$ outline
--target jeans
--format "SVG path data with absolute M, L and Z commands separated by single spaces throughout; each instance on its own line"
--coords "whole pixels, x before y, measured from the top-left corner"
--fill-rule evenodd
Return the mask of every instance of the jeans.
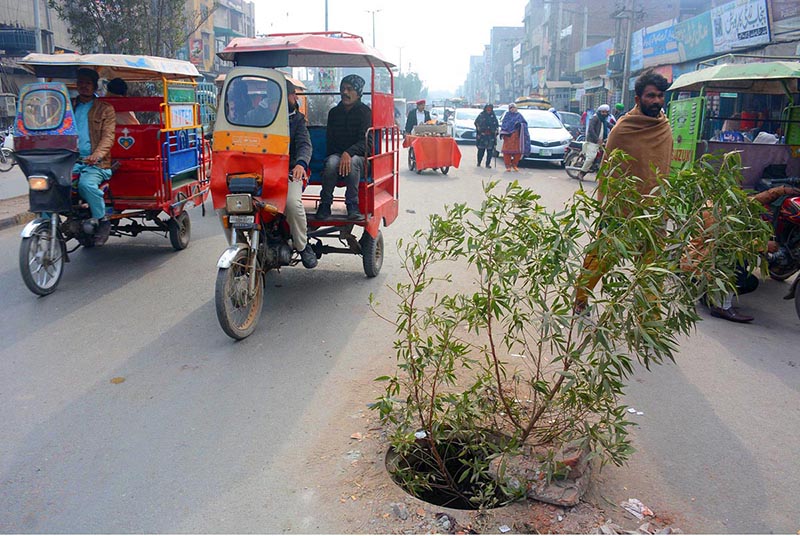
M 322 187 L 320 195 L 320 205 L 330 207 L 333 201 L 333 192 L 338 180 L 344 180 L 346 186 L 345 201 L 348 210 L 354 209 L 358 209 L 358 184 L 360 179 L 363 174 L 365 166 L 365 161 L 364 157 L 358 156 L 352 156 L 350 173 L 345 177 L 341 177 L 338 170 L 341 154 L 334 154 L 327 157 L 322 174 Z
M 100 219 L 106 216 L 103 192 L 99 188 L 100 184 L 110 179 L 112 172 L 110 169 L 105 169 L 80 163 L 76 163 L 73 168 L 73 173 L 79 173 L 78 192 L 80 196 L 89 206 L 93 218 Z

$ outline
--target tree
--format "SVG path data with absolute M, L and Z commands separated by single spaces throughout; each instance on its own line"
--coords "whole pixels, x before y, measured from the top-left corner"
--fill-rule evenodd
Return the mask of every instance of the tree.
M 49 4 L 68 25 L 72 42 L 83 52 L 95 52 L 129 54 L 141 54 L 168 57 L 174 57 L 177 51 L 218 6 L 216 1 L 208 12 L 187 12 L 185 8 L 186 0 L 48 0 Z
M 555 214 L 538 203 L 538 195 L 514 182 L 501 189 L 496 181 L 485 187 L 486 197 L 477 209 L 460 202 L 429 218 L 429 228 L 418 230 L 409 243 L 400 243 L 406 280 L 393 287 L 398 302 L 395 320 L 377 313 L 395 326 L 396 374 L 380 377 L 387 389 L 374 405 L 389 428 L 389 438 L 401 461 L 394 463 L 393 476 L 418 497 L 433 490 L 465 505 L 486 506 L 526 493 L 527 483 L 511 478 L 483 478 L 504 472 L 504 460 L 520 452 L 540 463 L 537 475 L 548 480 L 565 476 L 571 470 L 555 457 L 559 447 L 576 444 L 601 460 L 624 464 L 633 450 L 627 431 L 631 424 L 621 398 L 637 361 L 648 367 L 673 359 L 682 335 L 690 334 L 699 318 L 694 305 L 701 295 L 714 299 L 735 289 L 735 266 L 756 266 L 771 231 L 760 217 L 764 209 L 741 190 L 740 158 L 733 152 L 716 162 L 708 155 L 674 173 L 646 196 L 636 189 L 638 178 L 620 174 L 619 167 L 628 158 L 616 149 L 597 174 L 603 202 L 580 192 Z M 586 251 L 595 253 L 604 269 L 601 287 L 594 291 L 590 317 L 574 313 L 575 287 L 585 276 L 582 260 Z M 453 286 L 452 273 L 468 276 L 467 285 Z
M 398 98 L 415 99 L 426 98 L 428 90 L 420 79 L 417 73 L 411 72 L 410 73 L 399 75 L 395 78 L 395 94 Z

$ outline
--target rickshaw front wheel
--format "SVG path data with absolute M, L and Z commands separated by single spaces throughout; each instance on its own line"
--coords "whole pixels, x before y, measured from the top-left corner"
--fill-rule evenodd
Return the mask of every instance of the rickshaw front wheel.
M 260 276 L 257 281 L 255 292 L 251 295 L 248 289 L 250 277 L 249 270 L 249 249 L 242 249 L 236 255 L 228 268 L 219 268 L 215 288 L 215 304 L 218 320 L 224 332 L 233 339 L 240 340 L 249 336 L 255 329 L 263 307 L 263 285 Z
M 191 235 L 191 226 L 188 213 L 184 211 L 177 216 L 168 220 L 168 225 L 170 241 L 174 249 L 178 251 L 185 249 L 189 243 Z
M 48 295 L 55 291 L 63 273 L 64 261 L 66 254 L 66 250 L 64 242 L 55 237 L 51 230 L 50 222 L 44 222 L 39 225 L 31 236 L 22 239 L 19 252 L 19 265 L 23 280 L 29 290 L 40 296 Z M 50 242 L 54 239 L 59 241 L 56 247 L 56 258 L 50 258 Z
M 378 231 L 377 236 L 373 238 L 365 230 L 360 240 L 361 249 L 363 260 L 363 265 L 364 271 L 367 277 L 376 277 L 380 272 L 383 263 L 384 251 L 383 237 L 381 231 Z

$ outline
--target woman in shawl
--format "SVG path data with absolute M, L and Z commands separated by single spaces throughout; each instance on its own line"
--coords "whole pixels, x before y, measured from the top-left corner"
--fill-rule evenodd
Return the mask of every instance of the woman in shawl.
M 530 153 L 530 140 L 527 122 L 520 112 L 518 112 L 515 103 L 509 104 L 507 113 L 504 115 L 500 131 L 500 136 L 503 140 L 502 150 L 506 171 L 519 171 L 518 164 L 523 155 Z
M 476 144 L 478 151 L 477 166 L 480 167 L 485 152 L 486 155 L 486 168 L 491 168 L 491 161 L 496 145 L 496 138 L 499 125 L 497 118 L 493 110 L 493 104 L 485 104 L 483 111 L 479 114 L 474 123 L 476 128 Z

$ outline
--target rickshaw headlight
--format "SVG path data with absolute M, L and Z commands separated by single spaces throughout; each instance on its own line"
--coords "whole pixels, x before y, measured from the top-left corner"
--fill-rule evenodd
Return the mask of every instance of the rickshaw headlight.
M 228 214 L 248 214 L 254 212 L 253 201 L 251 194 L 230 194 L 226 196 L 226 210 Z
M 48 190 L 50 186 L 50 182 L 48 177 L 39 175 L 33 175 L 28 178 L 29 186 L 30 190 L 39 191 L 43 191 Z

